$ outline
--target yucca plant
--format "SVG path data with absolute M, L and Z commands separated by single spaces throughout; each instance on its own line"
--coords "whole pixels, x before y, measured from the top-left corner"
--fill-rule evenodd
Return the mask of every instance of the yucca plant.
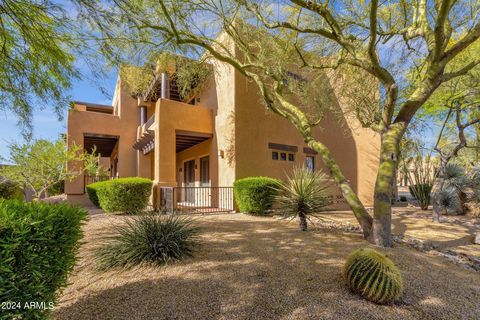
M 127 220 L 125 224 L 112 226 L 109 235 L 105 236 L 102 243 L 95 251 L 95 259 L 99 269 L 104 270 L 116 267 L 123 267 L 128 268 L 138 264 L 145 263 L 156 264 L 160 265 L 179 260 L 185 257 L 192 256 L 199 243 L 199 229 L 193 225 L 191 219 L 175 216 L 166 216 L 155 214 L 149 214 L 136 217 L 130 220 Z
M 456 189 L 450 188 L 444 188 L 444 189 L 440 191 L 438 195 L 439 199 L 439 205 L 445 215 L 447 215 L 449 210 L 454 210 L 458 208 L 461 204 L 460 203 L 461 201 Z
M 300 228 L 303 232 L 307 230 L 307 222 L 308 216 L 312 216 L 317 214 L 323 208 L 328 205 L 328 193 L 329 183 L 326 175 L 321 171 L 313 172 L 304 167 L 300 167 L 293 170 L 291 174 L 287 176 L 287 181 L 278 184 L 278 195 L 276 199 L 278 210 L 283 217 L 293 219 L 298 216 Z
M 344 266 L 343 273 L 348 285 L 352 291 L 359 294 L 366 299 L 376 303 L 383 304 L 391 303 L 398 299 L 402 294 L 403 290 L 403 282 L 401 274 L 399 270 L 391 260 L 385 255 L 375 250 L 368 248 L 361 248 L 351 253 L 348 257 Z
M 444 185 L 444 189 L 455 189 L 461 193 L 462 189 L 469 185 L 470 181 L 466 175 L 464 168 L 458 164 L 454 163 L 448 163 L 445 167 L 444 177 L 445 181 Z

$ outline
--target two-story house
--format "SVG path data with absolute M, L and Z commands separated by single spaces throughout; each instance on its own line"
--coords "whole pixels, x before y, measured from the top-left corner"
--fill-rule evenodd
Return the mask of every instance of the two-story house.
M 138 97 L 131 96 L 122 86 L 122 79 L 118 79 L 111 107 L 77 101 L 68 115 L 67 136 L 69 144 L 76 143 L 88 150 L 95 148 L 102 158 L 102 164 L 108 168 L 112 178 L 136 176 L 151 178 L 154 182 L 153 203 L 157 206 L 184 208 L 190 207 L 223 210 L 233 209 L 233 196 L 231 188 L 236 179 L 251 176 L 268 176 L 282 179 L 295 166 L 304 165 L 313 170 L 323 169 L 321 157 L 306 145 L 299 133 L 288 121 L 266 109 L 262 104 L 257 87 L 230 66 L 222 63 L 215 63 L 211 78 L 201 91 L 187 100 L 180 99 L 175 83 L 175 65 L 168 70 L 159 70 L 146 92 Z M 361 199 L 367 205 L 372 205 L 375 179 L 378 164 L 379 136 L 349 120 L 344 126 L 328 116 L 314 134 L 329 148 Z M 65 192 L 71 202 L 86 202 L 85 185 L 90 179 L 82 176 L 71 182 L 65 182 Z M 69 166 L 81 166 L 81 163 L 70 163 Z M 328 86 L 320 90 L 333 91 Z M 342 102 L 337 100 L 340 109 Z

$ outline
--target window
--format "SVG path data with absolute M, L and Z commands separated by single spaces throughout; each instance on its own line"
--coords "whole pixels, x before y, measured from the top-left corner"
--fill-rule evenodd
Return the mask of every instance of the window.
M 209 158 L 208 156 L 200 159 L 200 182 L 202 186 L 207 186 L 210 184 L 209 165 Z
M 308 156 L 307 155 L 305 164 L 307 169 L 313 172 L 314 170 L 315 172 L 315 160 L 314 156 Z
M 278 152 L 274 151 L 272 153 L 272 160 L 278 160 Z
M 295 157 L 294 154 L 288 154 L 288 160 L 291 161 L 295 161 Z
M 285 161 L 287 160 L 287 154 L 282 152 L 281 154 L 280 152 L 280 160 Z

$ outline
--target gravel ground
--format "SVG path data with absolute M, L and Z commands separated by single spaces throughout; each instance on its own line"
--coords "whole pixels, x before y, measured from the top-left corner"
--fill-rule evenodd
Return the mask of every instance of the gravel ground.
M 431 210 L 427 211 L 423 211 L 415 208 L 401 208 L 397 207 L 393 208 L 392 223 L 392 233 L 396 235 L 403 235 L 430 242 L 442 249 L 446 249 L 480 258 L 480 245 L 473 244 L 474 234 L 480 231 L 480 225 L 474 220 L 466 216 L 456 216 L 442 217 L 443 219 L 458 220 L 457 222 L 449 221 L 444 221 L 441 223 L 434 223 L 431 219 Z M 348 211 L 338 211 L 334 212 L 328 212 L 320 216 L 326 219 L 330 220 L 358 225 L 352 213 Z
M 126 218 L 95 213 L 85 227 L 85 242 L 81 248 L 79 264 L 70 278 L 70 285 L 65 289 L 53 314 L 53 319 L 129 319 L 371 319 L 480 319 L 480 277 L 478 273 L 465 269 L 442 258 L 432 256 L 404 247 L 397 247 L 386 250 L 404 274 L 405 292 L 401 301 L 391 306 L 375 305 L 349 292 L 342 279 L 341 270 L 345 258 L 352 250 L 367 245 L 360 235 L 327 229 L 313 229 L 306 233 L 298 231 L 297 223 L 276 220 L 268 217 L 255 217 L 239 214 L 202 216 L 196 218 L 196 222 L 202 229 L 203 246 L 195 257 L 178 263 L 163 267 L 140 267 L 126 271 L 120 270 L 101 273 L 94 271 L 89 255 L 108 224 L 120 222 Z

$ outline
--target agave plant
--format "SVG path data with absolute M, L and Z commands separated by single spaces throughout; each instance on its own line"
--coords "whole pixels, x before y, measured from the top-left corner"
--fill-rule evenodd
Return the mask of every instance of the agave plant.
M 320 171 L 313 172 L 304 167 L 300 167 L 293 170 L 291 174 L 287 176 L 287 181 L 279 184 L 278 189 L 278 195 L 276 199 L 279 211 L 284 218 L 288 218 L 295 219 L 298 215 L 300 227 L 302 231 L 307 231 L 307 222 L 308 216 L 312 216 L 316 214 L 323 208 L 328 205 L 329 185 L 327 175 Z

